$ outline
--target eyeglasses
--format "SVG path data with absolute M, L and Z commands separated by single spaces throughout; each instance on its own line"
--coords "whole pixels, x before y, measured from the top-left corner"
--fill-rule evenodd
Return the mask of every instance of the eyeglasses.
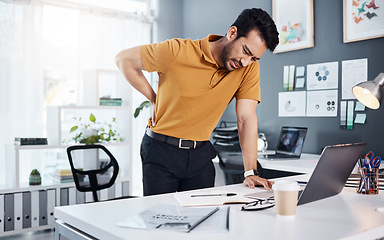
M 242 207 L 241 211 L 257 211 L 267 209 L 272 207 L 276 205 L 275 204 L 274 196 L 272 196 L 266 199 L 259 199 L 253 202 L 248 203 L 243 206 Z

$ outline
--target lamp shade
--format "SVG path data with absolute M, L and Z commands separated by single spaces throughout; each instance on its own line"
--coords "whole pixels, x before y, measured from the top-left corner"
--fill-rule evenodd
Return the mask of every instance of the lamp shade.
M 359 101 L 363 104 L 369 108 L 374 109 L 378 109 L 380 106 L 382 99 L 382 89 L 384 85 L 384 73 L 380 73 L 373 81 L 368 81 L 360 83 L 354 86 L 352 89 L 354 95 L 357 99 Z

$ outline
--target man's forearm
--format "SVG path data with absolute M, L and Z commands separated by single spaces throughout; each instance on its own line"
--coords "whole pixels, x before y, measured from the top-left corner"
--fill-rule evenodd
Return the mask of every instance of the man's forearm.
M 258 134 L 257 125 L 257 117 L 255 116 L 256 117 L 242 121 L 238 121 L 239 139 L 243 157 L 244 166 L 244 170 L 246 171 L 252 169 L 257 169 L 257 150 L 258 152 L 257 143 Z

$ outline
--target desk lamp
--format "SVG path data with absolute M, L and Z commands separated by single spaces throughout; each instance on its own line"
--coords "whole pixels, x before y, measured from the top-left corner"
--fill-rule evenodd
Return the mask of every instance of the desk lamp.
M 380 73 L 373 81 L 370 81 L 362 82 L 356 85 L 352 88 L 353 93 L 357 100 L 369 108 L 374 109 L 378 109 L 380 106 L 382 99 L 382 90 L 384 86 L 384 73 Z

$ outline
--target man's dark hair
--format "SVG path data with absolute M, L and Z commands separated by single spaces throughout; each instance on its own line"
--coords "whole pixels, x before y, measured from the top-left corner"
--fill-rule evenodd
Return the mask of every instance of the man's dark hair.
M 278 33 L 276 26 L 274 22 L 267 12 L 263 11 L 262 9 L 256 8 L 248 9 L 243 10 L 236 20 L 232 25 L 237 27 L 237 39 L 241 37 L 246 37 L 251 30 L 258 30 L 259 34 L 262 39 L 266 44 L 268 49 L 272 51 L 275 49 L 279 42 Z

